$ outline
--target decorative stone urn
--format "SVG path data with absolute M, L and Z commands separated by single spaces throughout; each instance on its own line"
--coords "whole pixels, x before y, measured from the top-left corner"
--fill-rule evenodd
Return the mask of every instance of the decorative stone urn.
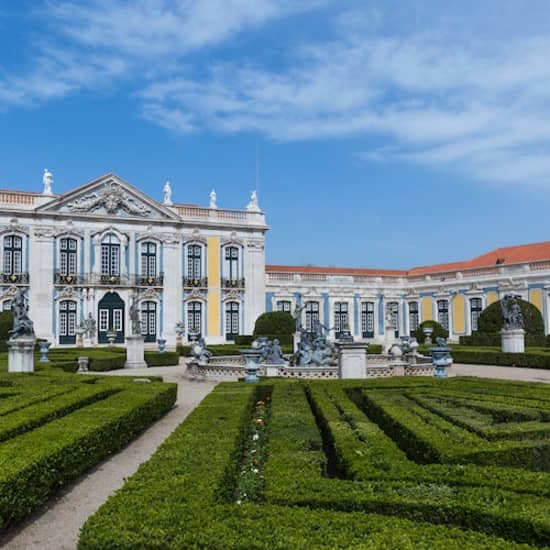
M 106 333 L 106 335 L 110 346 L 113 346 L 116 338 L 117 336 L 117 332 L 113 330 L 111 330 Z
M 161 353 L 165 352 L 166 343 L 166 339 L 157 339 L 159 353 Z
M 432 356 L 432 363 L 435 367 L 434 377 L 441 378 L 447 378 L 448 376 L 446 369 L 452 365 L 453 361 L 451 354 L 451 348 L 447 346 L 445 339 L 442 338 L 438 338 L 436 347 L 429 348 Z
M 47 342 L 39 342 L 39 350 L 41 355 L 39 361 L 40 362 L 49 362 L 48 355 L 49 349 L 51 345 L 51 343 L 46 341 Z
M 433 327 L 429 326 L 425 326 L 423 327 L 423 331 L 425 338 L 425 344 L 430 345 L 432 344 L 432 341 Z
M 254 349 L 247 349 L 243 350 L 238 350 L 245 359 L 245 367 L 247 372 L 247 376 L 245 378 L 245 382 L 250 383 L 255 383 L 259 382 L 259 378 L 257 374 L 260 367 L 259 363 L 261 354 L 258 350 Z

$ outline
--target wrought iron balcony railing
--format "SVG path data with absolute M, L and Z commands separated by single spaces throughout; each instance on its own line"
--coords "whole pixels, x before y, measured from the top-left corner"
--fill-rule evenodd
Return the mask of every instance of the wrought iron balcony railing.
M 245 282 L 244 278 L 236 279 L 222 278 L 221 281 L 221 286 L 224 288 L 229 288 L 244 289 L 245 287 Z
M 152 276 L 140 275 L 136 276 L 136 286 L 158 287 L 162 287 L 164 278 L 163 274 L 156 276 Z
M 62 274 L 58 272 L 54 272 L 54 284 L 59 285 L 82 285 L 84 281 L 83 275 L 73 274 Z
M 26 273 L 2 273 L 1 276 L 2 283 L 7 284 L 25 284 L 25 285 L 29 284 L 29 274 L 25 272 Z
M 207 288 L 208 286 L 208 279 L 207 277 L 199 278 L 188 277 L 184 277 L 183 280 L 183 286 L 187 288 Z

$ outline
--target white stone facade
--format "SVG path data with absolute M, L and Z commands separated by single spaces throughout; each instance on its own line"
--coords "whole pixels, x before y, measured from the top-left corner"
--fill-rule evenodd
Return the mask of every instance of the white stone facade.
M 26 288 L 29 300 L 29 316 L 34 322 L 37 337 L 47 339 L 55 345 L 75 345 L 79 343 L 79 327 L 90 315 L 95 322 L 95 331 L 87 341 L 94 345 L 107 344 L 106 333 L 114 330 L 117 334 L 116 341 L 122 343 L 130 331 L 129 310 L 132 297 L 136 295 L 140 305 L 147 347 L 156 347 L 157 338 L 166 338 L 169 349 L 176 346 L 176 323 L 183 322 L 185 326 L 184 341 L 189 332 L 200 332 L 209 343 L 221 343 L 237 334 L 251 333 L 256 319 L 265 309 L 265 217 L 261 211 L 214 209 L 155 201 L 116 175 L 108 174 L 62 195 L 9 191 L 0 191 L 0 244 L 1 248 L 0 307 L 6 310 L 17 288 Z

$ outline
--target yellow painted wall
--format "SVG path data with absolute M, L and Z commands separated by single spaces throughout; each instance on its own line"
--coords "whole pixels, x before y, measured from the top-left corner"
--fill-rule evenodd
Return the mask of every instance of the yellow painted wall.
M 434 320 L 433 319 L 432 298 L 430 297 L 424 297 L 422 300 L 422 321 L 430 320 Z
M 487 293 L 487 306 L 488 306 L 497 301 L 498 301 L 498 296 L 496 292 L 492 291 Z
M 534 289 L 529 291 L 529 299 L 530 303 L 537 307 L 542 314 L 543 308 L 543 297 L 542 290 L 540 289 Z
M 208 254 L 207 254 L 208 268 L 208 336 L 218 336 L 221 334 L 220 313 L 220 239 L 217 237 L 208 237 Z
M 453 330 L 455 334 L 461 334 L 465 332 L 465 299 L 463 295 L 455 295 L 452 300 L 453 318 Z

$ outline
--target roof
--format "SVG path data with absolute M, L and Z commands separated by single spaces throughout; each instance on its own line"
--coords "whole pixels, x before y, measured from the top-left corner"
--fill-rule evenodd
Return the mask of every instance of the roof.
M 540 261 L 545 260 L 550 260 L 550 241 L 498 248 L 470 260 L 425 266 L 415 267 L 408 270 L 386 270 L 382 269 L 325 267 L 308 265 L 304 266 L 292 266 L 266 265 L 266 272 L 289 273 L 298 273 L 367 276 L 397 276 L 395 277 L 426 275 L 447 272 L 462 271 L 472 269 Z

